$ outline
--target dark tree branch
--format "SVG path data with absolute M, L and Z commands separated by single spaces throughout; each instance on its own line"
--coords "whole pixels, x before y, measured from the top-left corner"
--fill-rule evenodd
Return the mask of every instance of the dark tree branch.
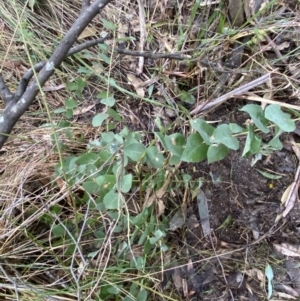
M 109 34 L 105 36 L 106 37 L 95 39 L 96 40 L 87 41 L 81 44 L 75 46 L 71 48 L 67 55 L 67 57 L 75 54 L 81 51 L 96 45 L 99 44 L 103 44 L 110 36 Z
M 54 51 L 50 58 L 41 68 L 37 75 L 23 93 L 24 86 L 28 85 L 28 79 L 32 77 L 29 71 L 27 72 L 24 80 L 17 92 L 13 97 L 13 101 L 8 101 L 9 97 L 4 98 L 6 106 L 0 118 L 0 150 L 8 137 L 14 126 L 19 119 L 25 112 L 34 100 L 42 87 L 66 57 L 72 46 L 76 41 L 78 37 L 81 33 L 92 20 L 111 0 L 96 0 L 91 4 L 87 1 L 83 0 L 83 6 L 86 9 L 82 9 L 78 19 L 76 20 L 63 39 Z M 12 96 L 6 85 L 0 83 L 0 87 L 5 95 Z M 4 83 L 3 78 L 2 79 L 2 83 Z M 89 3 L 88 7 L 85 6 Z
M 9 89 L 5 83 L 3 77 L 1 73 L 0 74 L 0 94 L 3 99 L 5 104 L 9 103 L 14 96 Z
M 85 10 L 90 6 L 90 0 L 82 0 L 82 6 L 81 13 Z
M 165 58 L 178 60 L 182 61 L 183 60 L 189 60 L 194 61 L 196 60 L 200 62 L 200 64 L 204 66 L 212 69 L 218 72 L 223 73 L 232 73 L 236 71 L 231 70 L 227 70 L 218 64 L 207 60 L 206 59 L 200 60 L 198 58 L 188 57 L 183 55 L 183 53 L 196 51 L 194 50 L 185 50 L 184 52 L 170 53 L 163 53 L 143 52 L 133 51 L 129 50 L 116 48 L 115 51 L 120 54 L 133 56 L 137 56 L 137 57 L 141 56 L 146 58 L 155 59 Z
M 42 61 L 34 65 L 34 67 L 27 70 L 27 71 L 21 80 L 17 89 L 15 96 L 16 99 L 19 99 L 23 93 L 24 93 L 28 85 L 30 80 L 33 76 L 34 75 L 34 71 L 37 73 L 44 67 L 47 62 L 48 61 Z M 96 39 L 91 41 L 88 41 L 73 47 L 69 50 L 66 56 L 66 58 L 75 54 L 83 50 L 91 47 L 95 45 L 104 43 L 105 41 L 109 36 L 110 35 L 108 35 L 103 38 Z M 0 82 L 0 86 L 1 88 L 1 84 Z

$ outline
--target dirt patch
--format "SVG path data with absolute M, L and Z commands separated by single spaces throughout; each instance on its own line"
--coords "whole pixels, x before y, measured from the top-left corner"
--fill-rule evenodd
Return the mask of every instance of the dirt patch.
M 290 233 L 294 227 L 293 223 L 285 221 L 283 227 L 274 233 L 269 231 L 274 226 L 276 217 L 280 209 L 280 201 L 285 190 L 293 181 L 296 168 L 296 157 L 292 151 L 285 149 L 273 153 L 269 156 L 265 156 L 253 166 L 253 156 L 249 158 L 242 158 L 244 139 L 240 139 L 241 151 L 230 153 L 228 157 L 219 162 L 211 164 L 203 163 L 189 165 L 185 168 L 195 179 L 202 178 L 202 189 L 207 199 L 210 225 L 213 233 L 210 238 L 203 236 L 196 198 L 191 202 L 188 209 L 187 224 L 185 230 L 177 231 L 173 238 L 177 242 L 183 246 L 179 257 L 192 258 L 191 271 L 181 270 L 181 277 L 188 279 L 187 284 L 194 300 L 232 300 L 241 300 L 245 298 L 253 300 L 263 300 L 265 293 L 261 288 L 257 277 L 251 277 L 244 270 L 251 268 L 261 259 L 265 262 L 263 257 L 267 257 L 273 252 L 270 242 L 286 240 L 286 233 Z M 273 180 L 265 177 L 258 171 L 265 171 L 282 176 L 280 179 Z M 218 113 L 223 122 L 228 122 L 230 114 L 219 109 Z M 237 115 L 239 120 L 244 120 L 244 115 Z M 193 225 L 188 225 L 190 220 L 194 220 Z M 218 117 L 214 112 L 214 118 Z

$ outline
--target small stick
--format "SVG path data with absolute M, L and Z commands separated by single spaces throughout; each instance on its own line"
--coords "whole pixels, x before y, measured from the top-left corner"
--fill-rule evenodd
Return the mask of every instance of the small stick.
M 270 73 L 268 73 L 258 78 L 231 91 L 206 104 L 202 104 L 198 105 L 195 109 L 191 111 L 191 115 L 194 115 L 205 110 L 207 110 L 215 106 L 219 105 L 223 103 L 227 100 L 237 95 L 240 95 L 244 93 L 249 91 L 249 90 L 258 86 L 266 82 L 270 77 Z
M 142 53 L 144 50 L 144 45 L 146 37 L 146 24 L 145 20 L 143 7 L 142 2 L 142 0 L 138 0 L 139 12 L 140 30 L 140 36 L 139 49 Z M 144 57 L 140 56 L 139 58 L 139 62 L 137 72 L 137 74 L 141 74 L 143 72 L 144 64 Z

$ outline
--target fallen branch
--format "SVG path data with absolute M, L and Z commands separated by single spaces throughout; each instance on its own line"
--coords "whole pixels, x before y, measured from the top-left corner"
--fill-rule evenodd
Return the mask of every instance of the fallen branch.
M 227 100 L 234 97 L 242 94 L 249 91 L 249 90 L 254 88 L 264 83 L 270 78 L 270 74 L 266 74 L 260 77 L 229 92 L 208 103 L 204 103 L 199 105 L 193 110 L 191 111 L 191 115 L 194 115 L 198 113 L 219 105 L 223 103 Z

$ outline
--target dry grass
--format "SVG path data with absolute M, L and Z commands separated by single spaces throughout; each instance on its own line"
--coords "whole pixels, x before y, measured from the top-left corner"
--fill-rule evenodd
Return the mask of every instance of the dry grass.
M 121 288 L 123 296 L 129 295 L 130 284 L 137 283 L 151 292 L 151 300 L 178 300 L 177 293 L 172 291 L 166 293 L 159 288 L 160 276 L 159 268 L 162 264 L 160 252 L 151 258 L 154 268 L 149 267 L 142 273 L 122 269 L 122 264 L 116 256 L 121 243 L 130 239 L 125 232 L 117 235 L 113 232 L 119 222 L 90 210 L 88 206 L 76 203 L 76 197 L 82 194 L 82 186 L 67 186 L 64 178 L 55 177 L 55 166 L 68 156 L 83 153 L 89 140 L 106 130 L 91 127 L 90 121 L 93 115 L 103 108 L 98 103 L 86 113 L 80 114 L 69 120 L 68 130 L 74 139 L 68 138 L 66 129 L 56 126 L 66 118 L 53 112 L 56 108 L 63 107 L 66 99 L 74 94 L 65 88 L 56 91 L 46 92 L 44 96 L 40 96 L 17 124 L 11 137 L 2 150 L 0 166 L 1 175 L 0 184 L 1 199 L 0 236 L 0 300 L 100 300 L 99 293 L 107 285 L 127 284 Z M 95 47 L 67 60 L 51 79 L 48 87 L 55 87 L 79 79 L 78 67 L 85 66 L 90 73 L 83 76 L 88 84 L 83 98 L 78 100 L 78 107 L 83 109 L 95 103 L 97 93 L 112 90 L 117 101 L 116 110 L 125 117 L 122 123 L 116 125 L 118 129 L 128 125 L 132 128 L 147 132 L 154 130 L 154 120 L 158 115 L 171 131 L 189 132 L 185 126 L 189 118 L 189 110 L 179 96 L 182 91 L 192 94 L 196 101 L 194 105 L 211 98 L 218 86 L 222 74 L 202 66 L 195 60 L 181 62 L 169 59 L 145 60 L 143 73 L 139 77 L 142 82 L 157 76 L 154 97 L 146 93 L 145 100 L 140 100 L 134 87 L 128 83 L 127 75 L 136 72 L 139 59 L 129 56 L 121 56 L 109 51 L 112 59 L 108 65 L 99 57 L 99 49 Z M 145 14 L 140 17 L 137 1 L 122 0 L 108 5 L 90 27 L 97 33 L 108 30 L 103 27 L 103 19 L 118 25 L 119 31 L 111 32 L 114 38 L 107 43 L 112 49 L 125 39 L 129 49 L 138 50 L 141 35 L 140 18 L 146 19 L 144 50 L 156 52 L 176 52 L 194 49 L 193 56 L 218 62 L 231 55 L 231 45 L 243 34 L 249 34 L 253 37 L 258 37 L 258 29 L 255 24 L 249 24 L 230 36 L 224 33 L 226 19 L 225 8 L 220 4 L 196 6 L 193 1 L 185 1 L 176 10 L 172 1 L 167 1 L 168 7 L 163 6 L 164 1 L 146 1 Z M 0 2 L 0 31 L 1 35 L 0 60 L 3 74 L 11 89 L 15 88 L 26 70 L 38 61 L 46 59 L 76 18 L 80 9 L 80 0 L 57 1 L 41 1 L 33 12 L 20 1 Z M 275 17 L 282 4 L 274 0 L 260 26 L 261 33 L 266 33 L 273 39 L 283 37 L 289 41 L 289 51 L 282 50 L 283 55 L 289 62 L 287 71 L 283 71 L 277 57 L 266 57 L 267 41 L 253 42 L 246 49 L 242 75 L 237 74 L 218 90 L 220 95 L 256 76 L 260 72 L 285 73 L 269 90 L 257 91 L 261 95 L 268 93 L 268 98 L 279 100 L 298 97 L 299 83 L 297 53 L 299 49 L 299 15 L 291 13 L 280 17 Z M 107 231 L 96 255 L 88 261 L 87 254 L 93 253 L 96 239 L 93 235 L 95 228 L 86 226 L 87 220 L 97 220 L 95 226 L 105 223 Z M 53 227 L 64 224 L 64 220 L 73 221 L 77 240 L 53 235 Z M 110 77 L 115 80 L 119 88 L 112 89 L 109 82 Z M 156 102 L 162 107 L 158 110 L 150 102 Z M 58 142 L 63 142 L 66 148 L 58 148 Z M 172 120 L 177 115 L 182 124 Z M 166 112 L 165 107 L 172 111 L 173 116 Z M 152 137 L 145 135 L 148 142 Z M 78 220 L 82 221 L 80 230 Z

